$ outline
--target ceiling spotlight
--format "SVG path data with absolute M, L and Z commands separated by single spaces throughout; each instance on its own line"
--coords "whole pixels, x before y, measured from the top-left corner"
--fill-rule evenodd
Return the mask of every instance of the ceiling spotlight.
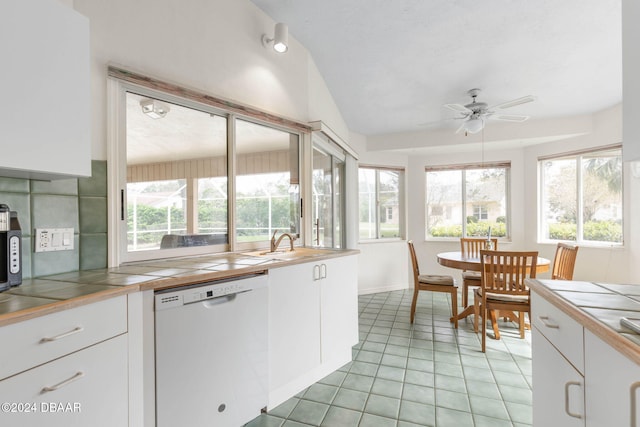
M 154 99 L 143 99 L 140 103 L 141 108 L 143 113 L 152 118 L 157 119 L 165 117 L 170 110 L 169 106 L 158 101 Z
M 288 49 L 288 26 L 283 23 L 276 23 L 274 33 L 274 38 L 270 38 L 265 34 L 263 34 L 262 39 L 263 46 L 267 47 L 271 43 L 273 42 L 273 48 L 276 52 L 281 53 L 285 53 Z

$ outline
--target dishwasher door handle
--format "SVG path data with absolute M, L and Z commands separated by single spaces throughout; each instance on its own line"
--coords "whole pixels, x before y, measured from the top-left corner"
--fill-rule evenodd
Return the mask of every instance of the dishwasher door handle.
M 216 306 L 234 301 L 238 295 L 250 291 L 249 289 L 242 291 L 222 296 L 216 297 L 201 301 L 201 302 L 205 308 L 212 308 Z

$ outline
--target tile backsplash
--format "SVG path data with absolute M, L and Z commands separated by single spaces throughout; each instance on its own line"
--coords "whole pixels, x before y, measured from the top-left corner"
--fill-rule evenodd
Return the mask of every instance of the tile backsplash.
M 0 177 L 0 202 L 9 206 L 11 210 L 17 212 L 22 231 L 23 241 L 23 279 L 59 273 L 107 267 L 107 168 L 106 161 L 92 160 L 92 176 L 88 178 L 69 179 L 52 181 L 41 181 Z M 39 252 L 34 253 L 34 229 L 39 228 L 70 228 L 74 228 L 74 251 Z

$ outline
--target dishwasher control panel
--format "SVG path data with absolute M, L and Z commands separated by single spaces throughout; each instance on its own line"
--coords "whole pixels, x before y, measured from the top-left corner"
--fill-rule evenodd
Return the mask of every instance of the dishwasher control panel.
M 155 311 L 160 310 L 217 298 L 249 291 L 258 287 L 266 286 L 266 276 L 252 276 L 251 278 L 247 278 L 231 280 L 225 280 L 213 282 L 208 282 L 164 291 L 156 292 L 155 297 Z

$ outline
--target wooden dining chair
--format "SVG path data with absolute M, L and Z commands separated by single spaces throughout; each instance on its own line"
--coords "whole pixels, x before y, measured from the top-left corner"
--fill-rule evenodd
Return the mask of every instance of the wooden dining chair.
M 495 310 L 518 313 L 518 318 L 520 337 L 524 339 L 525 331 L 525 313 L 530 314 L 530 297 L 529 290 L 524 283 L 525 278 L 536 278 L 538 251 L 492 251 L 480 250 L 482 285 L 474 291 L 474 330 L 478 332 L 478 319 L 482 317 L 482 352 L 486 352 L 486 332 L 487 314 L 491 313 L 493 327 L 496 338 L 500 339 Z
M 444 275 L 426 275 L 420 274 L 419 267 L 413 243 L 410 239 L 408 245 L 413 268 L 414 282 L 414 291 L 411 308 L 410 321 L 413 324 L 414 320 L 419 290 L 420 291 L 446 292 L 451 294 L 452 314 L 451 320 L 454 324 L 454 328 L 458 328 L 457 309 L 457 291 L 458 289 L 452 276 Z
M 468 237 L 464 237 L 460 239 L 461 253 L 463 257 L 479 258 L 481 249 L 486 249 L 487 238 Z M 468 294 L 469 288 L 479 287 L 481 284 L 481 273 L 478 271 L 473 271 L 463 270 L 462 275 L 462 306 L 466 308 L 468 305 Z M 492 238 L 493 250 L 498 250 L 498 238 Z
M 554 260 L 551 278 L 555 280 L 572 280 L 574 268 L 578 250 L 578 246 L 574 246 L 563 243 L 558 243 L 555 255 Z

